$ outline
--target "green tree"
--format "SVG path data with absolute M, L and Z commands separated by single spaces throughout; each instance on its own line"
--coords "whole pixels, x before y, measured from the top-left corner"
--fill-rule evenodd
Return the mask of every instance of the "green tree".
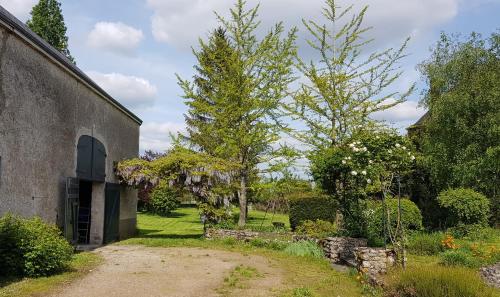
M 428 87 L 422 103 L 429 109 L 428 117 L 425 123 L 424 138 L 422 149 L 426 157 L 425 161 L 427 169 L 430 173 L 431 180 L 436 193 L 449 188 L 466 187 L 479 191 L 491 199 L 493 218 L 498 223 L 499 217 L 500 193 L 500 34 L 494 32 L 487 40 L 474 32 L 465 40 L 457 36 L 449 36 L 443 33 L 433 52 L 431 58 L 420 65 L 420 69 L 426 79 Z
M 243 0 L 238 0 L 234 8 L 230 10 L 230 19 L 216 15 L 227 35 L 227 39 L 223 38 L 221 30 L 216 30 L 208 44 L 201 43 L 201 50 L 194 53 L 199 63 L 195 68 L 197 74 L 192 82 L 179 78 L 179 84 L 184 92 L 184 96 L 190 109 L 187 118 L 191 141 L 202 150 L 217 157 L 233 161 L 240 165 L 238 177 L 239 186 L 238 195 L 240 210 L 239 225 L 243 226 L 246 222 L 248 191 L 253 179 L 260 171 L 257 165 L 270 162 L 278 155 L 278 151 L 290 152 L 286 150 L 277 150 L 273 146 L 279 139 L 280 130 L 273 120 L 277 118 L 279 106 L 288 93 L 288 84 L 294 80 L 292 67 L 296 49 L 294 45 L 296 30 L 291 30 L 286 37 L 282 37 L 284 31 L 282 23 L 276 24 L 262 39 L 257 36 L 258 22 L 258 6 L 247 10 Z
M 68 48 L 68 37 L 65 35 L 67 30 L 61 8 L 61 4 L 56 0 L 41 0 L 32 8 L 31 15 L 31 19 L 27 21 L 27 24 L 30 29 L 58 50 L 74 63 L 74 58 L 72 57 Z
M 323 10 L 323 15 L 330 24 L 320 24 L 314 21 L 302 21 L 312 38 L 308 43 L 319 55 L 319 61 L 308 63 L 298 59 L 298 68 L 307 80 L 295 95 L 291 103 L 283 106 L 287 114 L 295 120 L 299 120 L 305 123 L 306 129 L 289 131 L 293 136 L 316 149 L 321 149 L 339 144 L 354 132 L 370 122 L 369 115 L 374 112 L 387 109 L 405 100 L 414 87 L 402 94 L 385 90 L 403 74 L 399 69 L 398 62 L 405 57 L 404 53 L 408 40 L 404 42 L 400 48 L 386 50 L 379 52 L 374 52 L 368 55 L 361 50 L 373 40 L 364 38 L 364 34 L 370 29 L 363 26 L 363 22 L 367 7 L 347 18 L 351 12 L 352 6 L 342 9 L 338 7 L 335 0 L 326 0 L 326 6 Z

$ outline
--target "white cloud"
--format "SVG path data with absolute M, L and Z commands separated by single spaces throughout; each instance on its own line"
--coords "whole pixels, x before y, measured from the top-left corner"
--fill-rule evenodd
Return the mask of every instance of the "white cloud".
M 170 133 L 174 134 L 185 131 L 185 126 L 183 123 L 167 122 L 159 123 L 161 122 L 148 122 L 150 123 L 145 123 L 141 126 L 140 147 L 141 151 L 152 150 L 158 152 L 163 152 L 168 149 L 171 145 Z
M 152 106 L 157 96 L 157 87 L 152 84 L 147 80 L 143 78 L 132 76 L 128 76 L 117 73 L 112 73 L 106 74 L 93 71 L 90 71 L 86 73 L 100 86 L 112 96 L 127 107 L 134 109 L 143 107 Z
M 400 122 L 409 122 L 418 120 L 425 112 L 424 108 L 418 106 L 418 102 L 414 101 L 406 101 L 383 111 L 376 112 L 372 114 L 372 118 L 379 120 L 384 120 L 391 123 Z M 395 99 L 389 99 L 384 102 L 387 104 L 395 103 Z
M 23 21 L 26 21 L 29 17 L 30 12 L 32 8 L 38 1 L 39 0 L 0 0 L 0 5 L 6 9 L 11 13 L 18 18 Z
M 378 39 L 377 43 L 390 43 L 394 41 L 400 41 L 409 35 L 416 36 L 425 33 L 428 29 L 452 19 L 458 12 L 459 0 L 423 0 L 415 1 L 387 0 L 367 0 L 362 3 L 369 5 L 365 26 L 375 26 L 375 30 L 371 34 Z M 228 15 L 228 10 L 235 2 L 231 0 L 147 0 L 148 6 L 153 9 L 154 13 L 151 20 L 153 34 L 157 41 L 166 42 L 181 47 L 191 46 L 196 44 L 198 38 L 203 37 L 217 25 L 213 10 L 223 15 Z M 301 31 L 300 35 L 303 37 L 305 33 L 301 22 L 301 18 L 312 19 L 322 22 L 321 11 L 324 1 L 318 0 L 313 1 L 295 0 L 279 0 L 265 1 L 249 0 L 248 5 L 253 6 L 261 1 L 260 16 L 264 30 L 268 30 L 272 24 L 278 21 L 284 21 L 287 26 L 298 26 Z M 356 1 L 338 1 L 344 7 L 352 3 L 356 4 L 355 11 L 362 6 Z
M 93 30 L 89 33 L 87 42 L 90 47 L 107 50 L 113 52 L 129 55 L 138 47 L 139 43 L 143 40 L 144 36 L 143 32 L 140 30 L 119 22 L 97 22 L 94 27 Z

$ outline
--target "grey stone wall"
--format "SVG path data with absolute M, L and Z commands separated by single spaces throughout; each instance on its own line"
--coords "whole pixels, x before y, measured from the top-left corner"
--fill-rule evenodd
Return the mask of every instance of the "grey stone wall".
M 76 163 L 77 143 L 80 136 L 85 135 L 93 136 L 104 144 L 107 152 L 106 165 L 106 182 L 116 183 L 117 180 L 113 173 L 114 162 L 137 156 L 139 143 L 139 124 L 118 108 L 107 101 L 97 92 L 76 77 L 72 72 L 53 61 L 43 53 L 0 25 L 0 156 L 1 160 L 0 177 L 0 215 L 11 212 L 27 217 L 38 216 L 49 222 L 63 224 L 65 183 L 66 177 L 76 177 Z M 131 189 L 123 189 L 121 193 L 120 226 L 120 237 L 127 237 L 135 232 L 137 193 Z M 102 240 L 102 227 L 104 212 L 104 188 L 97 189 L 92 201 L 93 205 L 100 205 L 101 209 L 96 208 L 94 213 L 92 236 L 95 242 Z
M 367 240 L 362 238 L 338 237 L 328 237 L 320 241 L 320 244 L 323 248 L 326 257 L 330 259 L 334 263 L 340 263 L 351 262 L 348 264 L 353 264 L 352 261 L 355 260 L 355 248 L 360 247 L 367 247 Z
M 259 237 L 259 232 L 255 232 L 246 230 L 234 230 L 220 229 L 208 228 L 205 232 L 205 238 L 209 239 L 213 239 L 232 238 L 239 240 L 248 240 Z
M 390 249 L 381 248 L 359 247 L 354 248 L 355 259 L 357 264 L 357 269 L 362 272 L 366 274 L 371 282 L 377 284 L 381 284 L 379 276 L 386 273 L 388 268 L 395 265 L 395 256 L 394 251 Z

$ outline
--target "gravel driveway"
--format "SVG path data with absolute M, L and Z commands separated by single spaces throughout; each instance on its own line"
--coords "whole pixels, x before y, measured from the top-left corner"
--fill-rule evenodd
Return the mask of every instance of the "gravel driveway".
M 220 296 L 220 288 L 228 285 L 224 280 L 237 266 L 242 265 L 254 268 L 258 271 L 260 277 L 249 279 L 243 284 L 224 290 L 223 296 L 272 296 L 275 291 L 283 287 L 283 274 L 280 268 L 270 260 L 260 256 L 248 255 L 223 251 L 209 250 L 198 248 L 153 248 L 141 246 L 126 246 L 110 245 L 93 251 L 104 257 L 104 263 L 79 280 L 65 286 L 51 295 L 51 297 L 159 297 L 167 296 L 178 297 L 201 296 L 205 297 Z

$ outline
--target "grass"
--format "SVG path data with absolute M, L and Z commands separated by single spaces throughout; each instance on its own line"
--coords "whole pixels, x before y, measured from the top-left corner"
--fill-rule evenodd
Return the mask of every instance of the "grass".
M 143 213 L 138 213 L 138 222 L 139 236 L 117 243 L 122 245 L 135 244 L 158 247 L 197 247 L 237 252 L 245 254 L 257 254 L 274 260 L 283 269 L 287 291 L 280 292 L 281 296 L 338 296 L 347 297 L 362 296 L 362 288 L 354 278 L 344 273 L 338 272 L 332 269 L 329 262 L 325 259 L 319 259 L 311 257 L 300 257 L 288 254 L 284 252 L 255 246 L 251 244 L 229 239 L 225 240 L 206 240 L 202 239 L 203 228 L 199 220 L 197 209 L 184 207 L 174 212 L 174 217 L 167 218 Z M 264 220 L 264 212 L 256 211 L 249 211 L 249 224 L 260 226 L 260 222 L 264 221 L 263 225 L 271 226 L 273 221 L 280 221 L 288 224 L 288 219 L 286 215 L 277 215 L 273 218 L 268 215 Z
M 33 278 L 0 280 L 0 297 L 17 297 L 40 296 L 44 296 L 49 292 L 64 284 L 66 284 L 82 276 L 90 271 L 99 264 L 101 259 L 98 255 L 91 253 L 79 253 L 74 255 L 67 271 L 56 275 L 47 277 Z
M 255 268 L 247 266 L 239 265 L 234 270 L 230 272 L 229 276 L 224 279 L 224 283 L 222 287 L 216 290 L 216 291 L 223 296 L 228 296 L 235 289 L 243 289 L 248 287 L 247 281 L 254 278 L 258 278 L 263 276 Z

